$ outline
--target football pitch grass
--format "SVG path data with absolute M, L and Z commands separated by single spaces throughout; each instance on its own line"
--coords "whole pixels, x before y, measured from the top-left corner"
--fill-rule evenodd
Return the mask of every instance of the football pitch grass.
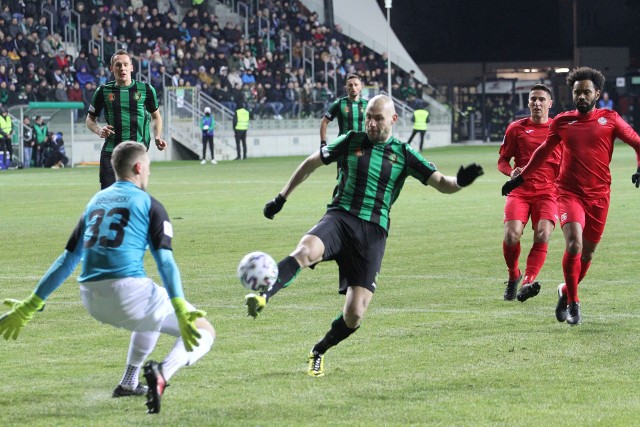
M 280 292 L 256 320 L 247 317 L 243 304 L 245 292 L 235 276 L 236 265 L 245 253 L 261 249 L 279 260 L 292 251 L 302 235 L 320 220 L 335 184 L 335 166 L 321 168 L 299 187 L 272 222 L 261 216 L 264 204 L 278 193 L 302 158 L 251 159 L 202 165 L 197 162 L 153 163 L 149 191 L 166 206 L 174 227 L 174 250 L 188 301 L 206 311 L 218 334 L 212 351 L 193 366 L 182 369 L 170 380 L 159 415 L 147 415 L 144 398 L 111 398 L 111 393 L 123 374 L 130 333 L 98 323 L 89 316 L 80 302 L 76 270 L 14 341 L 0 340 L 0 426 L 231 425 L 294 426 L 298 425 L 393 426 L 418 425 L 462 426 L 637 425 L 640 419 L 638 331 L 640 327 L 640 293 L 638 275 L 640 191 L 630 184 L 636 158 L 629 146 L 618 144 L 613 155 L 611 208 L 605 233 L 581 290 L 583 324 L 574 328 L 554 318 L 564 241 L 559 226 L 552 236 L 547 261 L 538 279 L 543 287 L 538 296 L 523 303 L 502 301 L 506 272 L 502 252 L 504 198 L 499 194 L 506 177 L 496 171 L 498 146 L 458 146 L 428 150 L 424 155 L 446 174 L 455 174 L 459 166 L 476 160 L 486 171 L 472 186 L 454 195 L 444 195 L 409 178 L 391 213 L 392 225 L 377 291 L 360 330 L 325 355 L 325 377 L 313 378 L 306 375 L 308 350 L 324 335 L 345 301 L 337 292 L 337 269 L 334 263 L 323 263 L 314 270 L 304 270 L 290 287 Z M 63 248 L 85 205 L 98 188 L 97 167 L 54 170 L 0 171 L 0 298 L 25 298 Z M 150 359 L 161 361 L 175 340 L 162 335 Z M 522 267 L 533 239 L 529 225 L 522 239 Z M 152 257 L 146 258 L 147 274 L 160 282 Z

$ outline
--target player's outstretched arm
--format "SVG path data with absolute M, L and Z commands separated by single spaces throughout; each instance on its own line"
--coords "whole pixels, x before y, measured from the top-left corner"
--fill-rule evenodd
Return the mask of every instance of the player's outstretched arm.
M 317 151 L 312 154 L 300 164 L 281 192 L 272 200 L 265 205 L 263 212 L 266 218 L 271 219 L 281 210 L 288 197 L 294 190 L 298 186 L 308 178 L 316 169 L 324 164 L 320 156 L 320 151 Z
M 428 184 L 440 192 L 448 194 L 454 193 L 458 191 L 462 188 L 472 184 L 475 180 L 484 173 L 482 166 L 475 163 L 473 163 L 466 166 L 461 166 L 456 176 L 446 176 L 438 171 L 435 171 L 428 180 Z
M 30 297 L 23 301 L 12 299 L 4 299 L 4 305 L 10 308 L 10 311 L 0 317 L 0 334 L 7 340 L 10 338 L 16 340 L 21 330 L 32 318 L 36 311 L 40 310 L 44 306 L 45 301 L 33 292 Z

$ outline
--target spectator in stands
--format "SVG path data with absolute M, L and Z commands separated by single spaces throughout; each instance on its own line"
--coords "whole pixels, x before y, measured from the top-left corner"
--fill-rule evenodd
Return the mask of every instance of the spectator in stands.
M 76 72 L 80 70 L 83 66 L 85 69 L 90 70 L 91 68 L 87 57 L 87 53 L 85 49 L 83 47 L 78 53 L 78 55 L 73 62 L 73 67 Z
M 7 81 L 3 81 L 1 82 L 0 83 L 0 106 L 8 106 L 8 100 L 9 96 L 8 91 L 8 86 Z
M 286 113 L 288 117 L 292 118 L 299 117 L 301 110 L 300 95 L 300 91 L 299 87 L 296 82 L 289 81 L 286 85 L 284 92 L 284 105 L 283 112 Z
M 271 110 L 273 114 L 273 118 L 278 120 L 282 120 L 283 118 L 281 114 L 284 106 L 283 102 L 284 100 L 284 95 L 281 88 L 279 83 L 272 85 L 268 80 L 264 86 L 265 90 L 264 97 L 264 103 L 267 109 Z
M 34 102 L 38 101 L 36 93 L 33 88 L 33 86 L 30 82 L 24 85 L 24 90 L 22 98 L 23 103 L 27 104 L 30 102 Z
M 62 82 L 58 82 L 54 91 L 53 98 L 54 101 L 61 102 L 67 102 L 69 101 L 67 91 L 64 83 Z
M 79 82 L 75 81 L 72 86 L 67 88 L 67 97 L 70 102 L 83 102 L 83 94 Z M 85 110 L 74 110 L 74 121 L 78 121 L 79 116 L 81 116 Z
M 39 102 L 46 102 L 53 101 L 53 91 L 51 87 L 49 82 L 45 79 L 44 79 L 39 82 L 38 87 L 36 91 L 36 97 Z
M 330 56 L 330 62 L 333 64 L 339 64 L 341 63 L 343 54 L 342 55 L 342 50 L 336 39 L 334 38 L 335 39 L 331 39 L 330 45 L 328 49 Z
M 250 69 L 244 69 L 242 74 L 241 76 L 243 85 L 249 85 L 254 84 L 256 83 L 256 79 L 253 73 L 253 70 L 249 68 Z
M 104 68 L 103 63 L 102 57 L 100 55 L 98 47 L 93 47 L 91 53 L 87 55 L 87 60 L 89 64 L 88 70 L 95 75 L 97 74 L 100 69 Z
M 7 92 L 7 105 L 16 105 L 22 103 L 20 99 L 20 94 L 17 89 L 15 84 L 12 83 L 8 85 Z
M 91 82 L 95 82 L 96 80 L 95 74 L 90 72 L 87 68 L 83 66 L 76 73 L 76 79 L 82 86 L 86 86 L 86 84 Z M 97 70 L 98 72 L 101 70 Z
M 226 86 L 222 86 L 221 82 L 217 82 L 214 86 L 212 93 L 213 97 L 224 106 L 232 111 L 235 111 L 237 105 L 233 98 L 232 93 L 228 90 Z
M 82 85 L 82 90 L 83 102 L 85 106 L 84 111 L 88 111 L 91 101 L 95 92 L 97 88 L 97 86 L 93 81 L 89 81 L 91 82 L 87 82 L 83 87 Z
M 242 62 L 242 66 L 245 70 L 249 70 L 254 71 L 257 67 L 258 66 L 256 58 L 252 53 L 253 52 L 249 49 L 248 49 L 244 51 L 244 54 Z

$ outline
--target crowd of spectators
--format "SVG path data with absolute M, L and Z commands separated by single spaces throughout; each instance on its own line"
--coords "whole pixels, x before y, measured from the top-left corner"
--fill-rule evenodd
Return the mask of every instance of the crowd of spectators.
M 36 101 L 81 101 L 86 107 L 78 113 L 83 115 L 97 87 L 109 79 L 108 61 L 117 48 L 125 48 L 134 55 L 134 67 L 148 73 L 151 81 L 158 92 L 165 86 L 196 86 L 231 110 L 242 104 L 256 117 L 276 117 L 321 116 L 332 101 L 342 94 L 345 77 L 352 72 L 360 75 L 365 85 L 378 89 L 385 89 L 387 82 L 386 56 L 377 54 L 364 45 L 343 35 L 339 26 L 330 28 L 319 21 L 317 14 L 307 12 L 297 0 L 260 0 L 258 10 L 251 16 L 246 35 L 243 26 L 232 21 L 222 22 L 208 10 L 208 1 L 186 10 L 180 20 L 173 0 L 77 0 L 72 15 L 69 0 L 9 0 L 0 10 L 0 104 L 8 106 Z M 394 95 L 418 107 L 421 103 L 421 86 L 411 73 L 405 73 L 394 67 L 392 71 Z M 62 37 L 66 25 L 76 28 L 82 41 L 80 49 L 72 55 L 66 50 Z M 314 74 L 303 59 L 303 52 L 310 52 L 313 47 Z

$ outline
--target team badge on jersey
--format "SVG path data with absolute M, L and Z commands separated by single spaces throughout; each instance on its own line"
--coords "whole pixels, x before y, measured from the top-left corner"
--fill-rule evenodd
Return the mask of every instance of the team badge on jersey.
M 359 147 L 360 148 L 356 148 L 355 153 L 356 156 L 358 157 L 362 157 L 364 155 L 364 151 L 363 148 Z
M 347 115 L 350 111 L 349 107 L 347 106 L 345 106 L 344 111 Z
M 134 100 L 138 101 L 139 100 L 140 100 L 142 96 L 140 92 L 136 91 L 137 92 L 134 92 L 133 96 Z
M 113 93 L 109 93 L 107 97 L 108 101 L 110 102 L 114 102 L 116 98 L 115 94 Z
M 605 117 L 601 117 L 598 119 L 598 123 L 602 125 L 606 125 L 607 123 L 607 119 Z
M 385 156 L 388 161 L 393 164 L 397 162 L 397 155 L 394 153 L 388 154 L 390 155 Z

